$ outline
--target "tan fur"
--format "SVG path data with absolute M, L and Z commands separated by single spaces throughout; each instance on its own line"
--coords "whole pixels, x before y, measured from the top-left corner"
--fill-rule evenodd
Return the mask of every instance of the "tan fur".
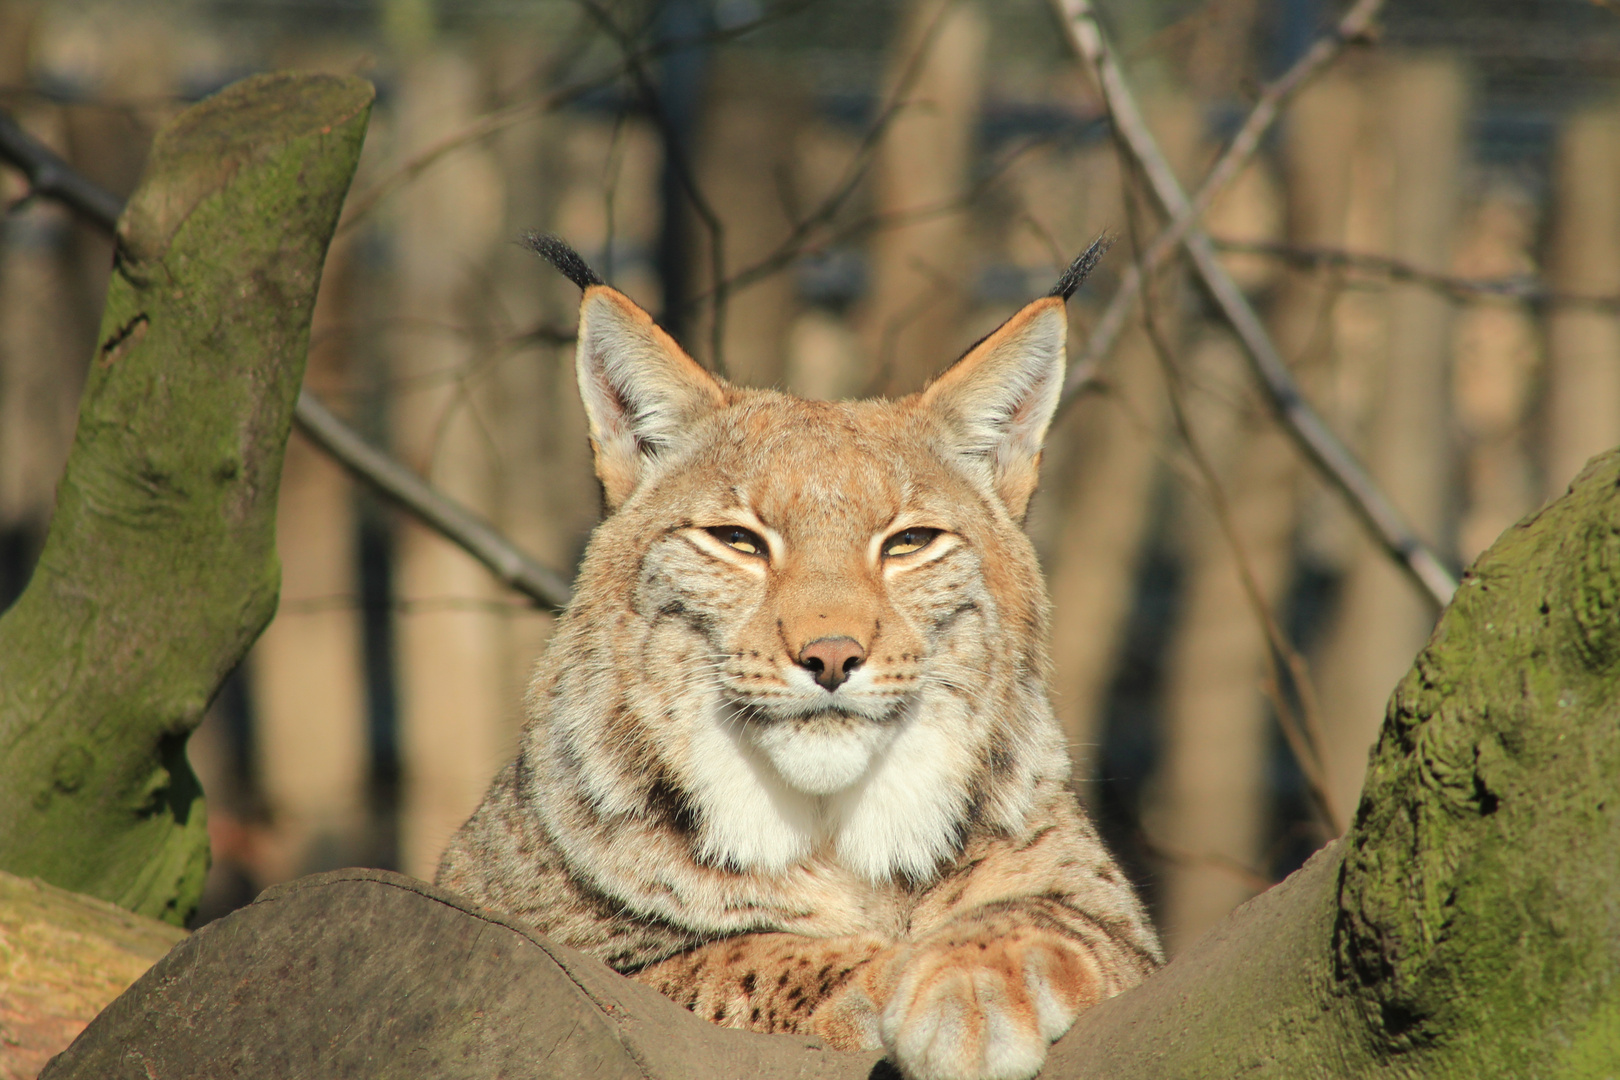
M 582 303 L 578 371 L 610 515 L 591 538 L 572 604 L 534 678 L 521 750 L 442 857 L 439 883 L 528 920 L 557 940 L 588 951 L 717 1023 L 763 1031 L 817 1033 L 839 1048 L 882 1047 L 917 1080 L 1016 1080 L 1031 1075 L 1080 1009 L 1135 984 L 1160 962 L 1160 947 L 1132 891 L 1065 787 L 1068 760 L 1047 699 L 1046 596 L 1034 554 L 1020 527 L 1063 372 L 1064 309 L 1059 299 L 1032 303 L 923 392 L 897 401 L 813 402 L 714 381 L 620 293 L 593 286 Z M 850 638 L 865 658 L 831 691 L 815 681 L 807 646 Z M 884 555 L 885 544 L 909 528 L 941 530 L 917 552 Z M 767 550 L 748 553 L 710 530 L 746 528 Z

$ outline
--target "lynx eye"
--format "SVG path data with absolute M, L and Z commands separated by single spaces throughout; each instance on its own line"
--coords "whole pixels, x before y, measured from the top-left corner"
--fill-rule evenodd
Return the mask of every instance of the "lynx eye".
M 884 556 L 901 556 L 916 552 L 927 546 L 943 531 L 935 528 L 907 528 L 888 538 L 881 549 Z
M 707 527 L 705 531 L 721 542 L 734 549 L 749 555 L 764 555 L 767 550 L 766 542 L 757 534 L 747 529 L 736 526 Z

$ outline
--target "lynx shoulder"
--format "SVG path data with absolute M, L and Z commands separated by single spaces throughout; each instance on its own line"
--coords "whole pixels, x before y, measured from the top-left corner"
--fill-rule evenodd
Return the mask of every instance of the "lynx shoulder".
M 705 373 L 637 306 L 574 263 L 583 287 L 576 368 L 609 515 L 590 539 L 575 597 L 533 679 L 520 751 L 442 857 L 439 883 L 523 918 L 557 940 L 587 951 L 723 1026 L 819 1034 L 839 1048 L 885 1048 L 905 1073 L 920 1080 L 1014 1080 L 1032 1075 L 1080 1009 L 1137 983 L 1161 960 L 1158 942 L 1133 892 L 1064 785 L 1069 761 L 1048 701 L 1047 600 L 1035 556 L 1021 526 L 1063 377 L 1067 292 L 1030 303 L 918 395 L 831 404 L 729 385 Z

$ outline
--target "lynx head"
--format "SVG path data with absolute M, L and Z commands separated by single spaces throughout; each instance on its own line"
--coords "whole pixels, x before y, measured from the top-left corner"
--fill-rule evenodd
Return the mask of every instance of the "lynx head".
M 1062 294 L 1028 304 L 921 392 L 901 399 L 828 403 L 729 385 L 705 372 L 629 298 L 587 278 L 578 330 L 577 375 L 609 515 L 594 534 L 580 575 L 578 598 L 535 694 L 548 713 L 554 748 L 600 814 L 640 816 L 688 833 L 695 859 L 738 870 L 774 872 L 811 857 L 829 858 L 870 879 L 929 876 L 973 822 L 1017 824 L 1036 780 L 1067 768 L 1045 696 L 1045 595 L 1036 559 L 1020 525 L 1035 486 L 1042 441 L 1061 392 L 1067 326 Z

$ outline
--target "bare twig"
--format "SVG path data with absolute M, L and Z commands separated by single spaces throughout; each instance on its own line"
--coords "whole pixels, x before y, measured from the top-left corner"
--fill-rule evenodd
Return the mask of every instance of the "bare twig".
M 349 199 L 337 230 L 339 236 L 354 227 L 386 197 L 415 179 L 448 154 L 492 135 L 535 114 L 553 111 L 634 72 L 637 65 L 673 49 L 689 47 L 694 41 L 673 41 L 633 50 L 621 41 L 623 55 L 619 62 L 600 74 L 551 91 L 531 100 L 515 102 L 479 116 L 463 128 L 446 136 L 407 159 L 365 191 Z M 812 0 L 800 0 L 738 26 L 704 35 L 703 42 L 723 41 L 745 34 L 802 9 Z M 560 59 L 573 60 L 573 50 L 565 47 Z M 596 18 L 594 9 L 587 6 L 586 12 Z
M 33 139 L 8 112 L 0 111 L 0 159 L 10 162 L 23 172 L 29 184 L 29 196 L 50 198 L 62 203 L 78 213 L 111 229 L 122 209 L 122 200 L 91 182 L 42 144 Z
M 1304 660 L 1282 631 L 1261 588 L 1220 478 L 1197 436 L 1187 411 L 1180 369 L 1155 320 L 1151 304 L 1144 293 L 1144 324 L 1165 377 L 1173 421 L 1225 540 L 1232 553 L 1244 596 L 1266 640 L 1265 659 L 1269 675 L 1264 684 L 1285 740 L 1304 777 L 1316 811 L 1334 837 L 1343 833 L 1322 752 L 1323 736 L 1313 686 Z M 1300 708 L 1298 716 L 1284 689 L 1279 657 L 1287 665 L 1290 680 L 1299 697 Z
M 924 31 L 883 106 L 863 136 L 842 176 L 825 198 L 809 213 L 797 219 L 789 233 L 775 249 L 714 287 L 732 293 L 776 273 L 811 251 L 810 238 L 817 230 L 830 224 L 857 190 L 875 161 L 876 154 L 894 119 L 906 106 L 907 98 L 921 74 L 924 62 L 941 28 L 949 5 L 941 5 Z M 694 297 L 694 301 L 707 298 L 713 292 Z
M 1246 241 L 1212 238 L 1213 245 L 1220 251 L 1268 256 L 1298 267 L 1343 269 L 1389 281 L 1417 284 L 1458 300 L 1493 298 L 1518 301 L 1540 307 L 1579 307 L 1620 314 L 1620 296 L 1565 293 L 1550 289 L 1532 274 L 1497 278 L 1471 278 L 1427 269 L 1393 257 L 1329 248 L 1260 241 Z
M 1457 582 L 1435 553 L 1422 541 L 1357 459 L 1309 405 L 1253 307 L 1222 265 L 1207 232 L 1194 223 L 1197 214 L 1148 127 L 1101 32 L 1089 0 L 1055 0 L 1072 44 L 1091 69 L 1103 93 L 1117 138 L 1146 178 L 1155 200 L 1167 218 L 1190 221 L 1181 242 L 1208 291 L 1242 344 L 1252 369 L 1283 426 L 1318 471 L 1341 495 L 1378 544 L 1401 566 L 1437 607 L 1449 602 Z
M 611 81 L 622 72 L 616 71 L 590 83 L 506 106 L 480 116 L 464 127 L 440 139 L 413 155 L 367 189 L 349 200 L 335 234 L 340 236 L 357 226 L 384 198 L 411 182 L 452 152 L 494 134 L 539 112 L 546 112 L 590 89 Z
M 624 58 L 624 69 L 635 85 L 644 107 L 662 135 L 667 162 L 709 234 L 711 282 L 711 321 L 710 364 L 716 373 L 725 376 L 726 370 L 723 355 L 724 326 L 728 289 L 724 266 L 724 224 L 699 185 L 691 162 L 664 110 L 658 92 L 646 70 L 642 54 L 635 49 L 632 37 L 597 0 L 575 0 L 598 24 L 621 51 Z M 666 207 L 666 213 L 679 212 L 673 207 Z
M 962 211 L 970 206 L 991 189 L 1022 155 L 1045 141 L 1045 137 L 1036 137 L 1006 155 L 960 193 L 944 200 L 890 211 L 873 211 L 849 220 L 834 228 L 825 220 L 818 220 L 801 231 L 797 229 L 775 249 L 755 262 L 738 270 L 727 281 L 728 288 L 734 293 L 774 274 L 801 258 L 821 254 L 838 245 L 852 239 Z M 824 224 L 819 240 L 811 240 L 810 236 Z M 819 217 L 819 207 L 805 221 Z M 693 298 L 700 300 L 710 294 L 705 293 Z
M 1100 319 L 1087 336 L 1083 351 L 1077 356 L 1064 390 L 1063 405 L 1072 400 L 1095 373 L 1096 368 L 1118 340 L 1140 295 L 1145 278 L 1155 273 L 1180 245 L 1189 228 L 1195 225 L 1218 196 L 1235 180 L 1294 94 L 1337 58 L 1349 43 L 1364 38 L 1385 0 L 1358 0 L 1329 34 L 1320 39 L 1282 75 L 1265 88 L 1241 126 L 1183 211 L 1177 213 L 1124 277 Z M 1065 9 L 1066 22 L 1074 21 Z
M 612 82 L 623 74 L 625 66 L 622 62 L 595 77 L 554 89 L 535 98 L 513 102 L 478 117 L 461 129 L 447 135 L 403 161 L 364 192 L 349 197 L 335 235 L 341 235 L 354 227 L 386 197 L 415 179 L 447 155 L 492 135 L 539 112 L 548 112 Z M 567 68 L 580 54 L 578 33 L 551 58 L 547 66 Z
M 560 609 L 570 601 L 570 586 L 558 575 L 533 560 L 480 518 L 421 479 L 418 475 L 371 445 L 328 410 L 307 389 L 300 392 L 294 415 L 297 424 L 313 441 L 358 478 L 420 518 L 425 523 L 484 563 L 500 580 L 547 608 Z M 103 230 L 114 233 L 123 202 L 91 182 L 30 136 L 6 113 L 0 110 L 0 158 L 18 168 L 27 179 L 33 194 L 57 199 Z
M 489 524 L 421 479 L 415 472 L 372 446 L 305 390 L 300 395 L 295 416 L 301 430 L 315 443 L 385 496 L 408 509 L 435 530 L 474 556 L 505 584 L 555 610 L 566 606 L 572 595 L 568 584 L 562 577 L 524 554 Z

